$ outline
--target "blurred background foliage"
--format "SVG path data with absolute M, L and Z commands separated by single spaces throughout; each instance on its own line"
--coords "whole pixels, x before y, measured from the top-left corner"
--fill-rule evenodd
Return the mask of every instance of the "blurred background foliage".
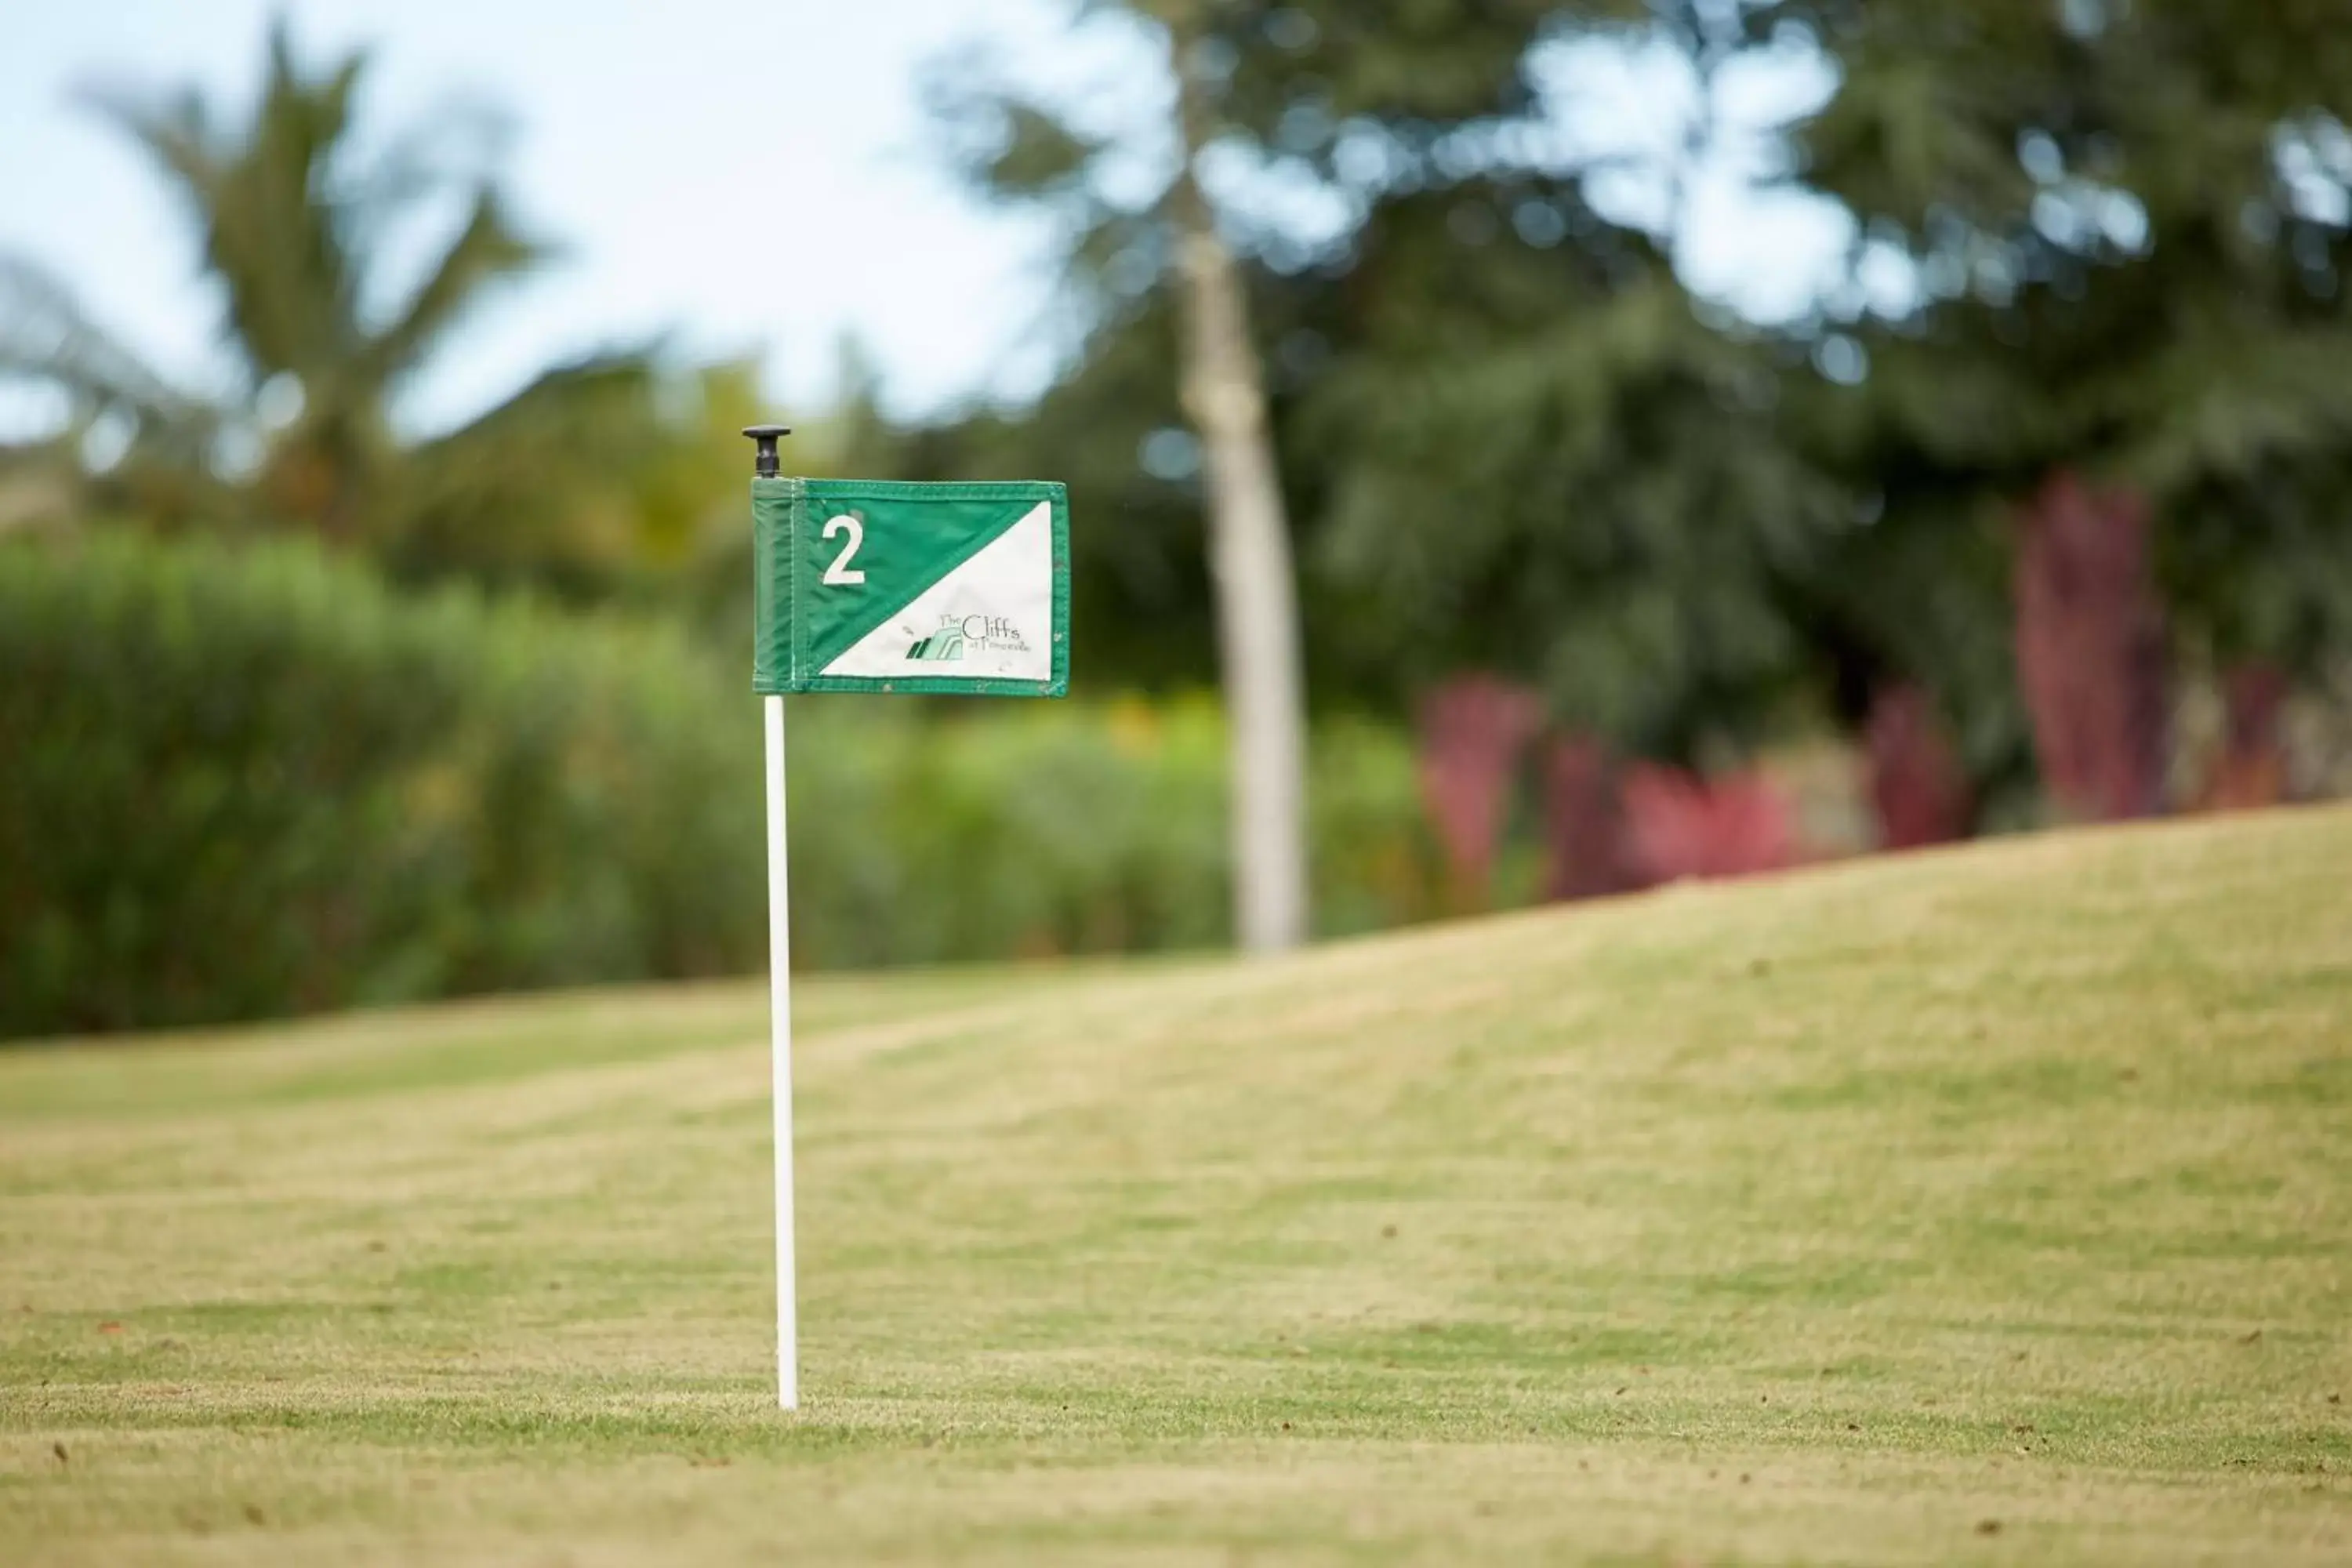
M 1319 930 L 1334 931 L 2059 820 L 2270 803 L 2345 789 L 2352 742 L 2352 35 L 2333 0 L 1438 1 L 1381 8 L 1328 0 L 1136 0 L 1085 6 L 1073 26 L 1176 27 L 1214 119 L 1200 176 L 1244 273 L 1297 560 L 1313 721 L 1312 856 Z M 349 131 L 364 58 L 306 66 L 280 30 L 249 117 L 186 95 L 95 100 L 179 194 L 219 290 L 238 377 L 225 392 L 173 386 L 31 262 L 0 257 L 0 374 L 62 389 L 71 417 L 0 467 L 0 1033 L 184 1022 L 507 986 L 738 971 L 760 958 L 755 725 L 743 689 L 750 584 L 739 426 L 764 412 L 750 363 L 698 363 L 651 342 L 553 365 L 461 428 L 416 437 L 392 416 L 402 390 L 551 252 L 512 216 L 494 121 L 436 121 L 358 161 Z M 919 479 L 1055 476 L 1072 489 L 1080 700 L 1053 711 L 811 700 L 795 707 L 795 933 L 803 963 L 859 964 L 1210 944 L 1227 937 L 1223 749 L 1199 446 L 1178 402 L 1181 305 L 1165 195 L 1174 171 L 1164 79 L 1042 88 L 996 61 L 949 58 L 931 91 L 940 147 L 980 198 L 1045 213 L 1062 237 L 1061 374 L 1034 402 L 896 423 L 863 374 L 793 443 L 797 468 Z M 1693 294 L 1676 263 L 1702 174 L 1729 159 L 1748 181 L 1833 198 L 1853 222 L 1845 275 L 1804 314 L 1760 323 Z M 1675 133 L 1633 144 L 1591 134 L 1590 83 L 1613 70 L 1679 104 Z M 1758 66 L 1822 79 L 1819 99 L 1760 138 L 1734 125 L 1732 83 Z M 457 201 L 466 216 L 417 266 L 388 262 L 422 203 Z
M 152 541 L 125 530 L 94 530 L 66 544 L 13 551 L 0 582 L 0 1027 L 16 1032 L 185 1024 L 502 987 L 719 972 L 755 963 L 763 871 L 743 848 L 761 829 L 737 696 L 681 633 L 613 614 L 567 615 L 459 585 L 413 595 L 309 542 Z
M 308 542 L 152 541 L 111 528 L 58 547 L 12 552 L 0 586 L 0 1035 L 184 1025 L 470 992 L 742 972 L 761 961 L 765 939 L 759 735 L 740 669 L 664 619 L 627 610 L 567 611 L 457 584 L 415 594 Z M 813 697 L 793 714 L 793 924 L 801 963 L 878 965 L 1209 944 L 1223 934 L 1223 721 L 1208 700 L 1024 705 L 986 715 Z M 1432 913 L 1442 873 L 1421 812 L 1411 747 L 1389 728 L 1333 720 L 1317 747 L 1314 868 L 1327 931 L 1373 930 Z

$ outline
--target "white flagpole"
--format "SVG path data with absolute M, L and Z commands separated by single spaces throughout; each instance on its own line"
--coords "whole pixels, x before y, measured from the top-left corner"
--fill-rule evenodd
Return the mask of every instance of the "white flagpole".
M 783 698 L 779 694 L 764 698 L 767 847 L 772 1014 L 772 1056 L 776 1247 L 778 1379 L 780 1407 L 788 1412 L 797 1408 L 797 1368 L 789 926 L 785 782 L 785 736 Z

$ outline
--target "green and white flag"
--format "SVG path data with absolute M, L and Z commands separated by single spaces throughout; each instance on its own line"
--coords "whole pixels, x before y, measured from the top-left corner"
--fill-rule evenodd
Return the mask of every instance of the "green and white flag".
M 798 1405 L 796 1258 L 794 1242 L 785 693 L 811 691 L 1059 696 L 1066 692 L 1069 651 L 1068 519 L 1065 487 L 1052 482 L 914 483 L 792 479 L 776 474 L 778 426 L 755 426 L 743 432 L 760 443 L 752 489 L 755 577 L 754 685 L 764 708 L 776 1241 L 778 1396 L 782 1409 Z
M 765 694 L 835 691 L 1061 696 L 1066 691 L 1068 659 L 1068 515 L 1065 488 L 1051 482 L 933 483 L 758 478 L 752 483 L 756 575 L 755 691 Z

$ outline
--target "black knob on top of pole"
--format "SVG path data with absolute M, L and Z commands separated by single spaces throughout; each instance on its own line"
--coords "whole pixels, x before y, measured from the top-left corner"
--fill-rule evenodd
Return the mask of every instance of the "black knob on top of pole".
M 745 427 L 741 433 L 756 442 L 755 461 L 756 477 L 772 478 L 780 476 L 780 467 L 777 444 L 780 437 L 791 434 L 791 427 L 777 423 Z

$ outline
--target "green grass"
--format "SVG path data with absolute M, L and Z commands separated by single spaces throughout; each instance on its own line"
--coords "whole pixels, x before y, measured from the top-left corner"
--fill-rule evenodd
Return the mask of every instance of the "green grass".
M 2039 838 L 1350 943 L 1275 964 L 1213 963 L 804 983 L 799 1064 L 805 1409 L 772 1409 L 766 1054 L 755 986 L 583 995 L 0 1056 L 0 1563 L 692 1563 L 836 1561 L 2346 1562 L 2352 1551 L 2352 814 L 2339 809 Z

